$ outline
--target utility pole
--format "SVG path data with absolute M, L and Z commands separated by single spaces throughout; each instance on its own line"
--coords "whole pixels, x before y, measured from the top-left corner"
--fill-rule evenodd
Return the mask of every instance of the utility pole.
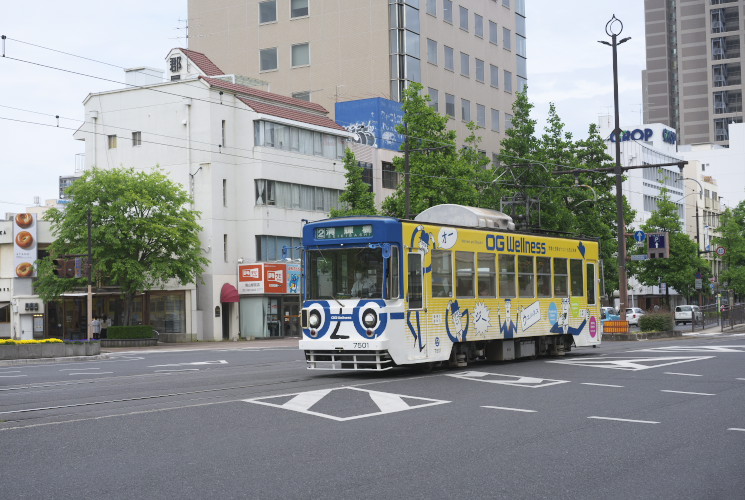
M 87 216 L 87 234 L 88 238 L 87 242 L 88 246 L 87 267 L 88 286 L 87 287 L 87 339 L 91 340 L 93 336 L 92 319 L 93 315 L 92 314 L 93 305 L 92 298 L 92 268 L 93 264 L 92 255 L 92 236 L 91 232 L 92 220 L 91 210 L 89 208 Z

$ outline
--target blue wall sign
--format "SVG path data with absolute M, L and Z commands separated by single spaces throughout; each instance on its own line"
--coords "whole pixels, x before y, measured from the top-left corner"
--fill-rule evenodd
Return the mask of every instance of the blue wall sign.
M 382 98 L 372 98 L 360 100 L 336 103 L 336 122 L 350 132 L 357 134 L 356 142 L 388 150 L 400 151 L 403 140 L 403 136 L 396 131 L 395 127 L 403 121 L 402 103 Z

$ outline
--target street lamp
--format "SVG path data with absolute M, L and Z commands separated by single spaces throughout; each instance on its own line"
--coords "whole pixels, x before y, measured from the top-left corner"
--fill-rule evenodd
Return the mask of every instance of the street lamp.
M 623 23 L 613 15 L 606 25 L 605 29 L 606 33 L 611 39 L 611 43 L 604 41 L 598 42 L 612 47 L 614 90 L 614 105 L 615 119 L 614 123 L 615 145 L 615 180 L 617 216 L 618 252 L 619 276 L 619 311 L 621 320 L 626 320 L 626 303 L 628 299 L 628 294 L 625 229 L 623 196 L 622 190 L 623 174 L 620 157 L 620 142 L 621 132 L 619 118 L 618 80 L 617 59 L 617 46 L 629 40 L 630 36 L 620 40 L 616 39 L 623 32 Z

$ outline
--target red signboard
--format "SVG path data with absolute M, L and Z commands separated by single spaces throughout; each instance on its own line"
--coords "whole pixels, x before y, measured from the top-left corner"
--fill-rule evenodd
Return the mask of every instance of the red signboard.
M 287 265 L 283 263 L 257 263 L 249 264 L 239 265 L 238 293 L 243 294 L 283 294 L 287 293 L 287 286 L 288 280 Z

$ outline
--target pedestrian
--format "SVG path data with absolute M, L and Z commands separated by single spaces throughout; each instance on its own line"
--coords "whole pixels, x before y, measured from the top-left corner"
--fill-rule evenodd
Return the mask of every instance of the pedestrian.
M 96 316 L 94 316 L 91 324 L 93 337 L 94 339 L 98 339 L 100 338 L 101 330 L 101 323 L 100 319 Z
M 104 315 L 102 320 L 101 329 L 101 334 L 100 338 L 102 339 L 106 339 L 107 337 L 108 327 L 111 326 L 111 320 L 105 315 Z

